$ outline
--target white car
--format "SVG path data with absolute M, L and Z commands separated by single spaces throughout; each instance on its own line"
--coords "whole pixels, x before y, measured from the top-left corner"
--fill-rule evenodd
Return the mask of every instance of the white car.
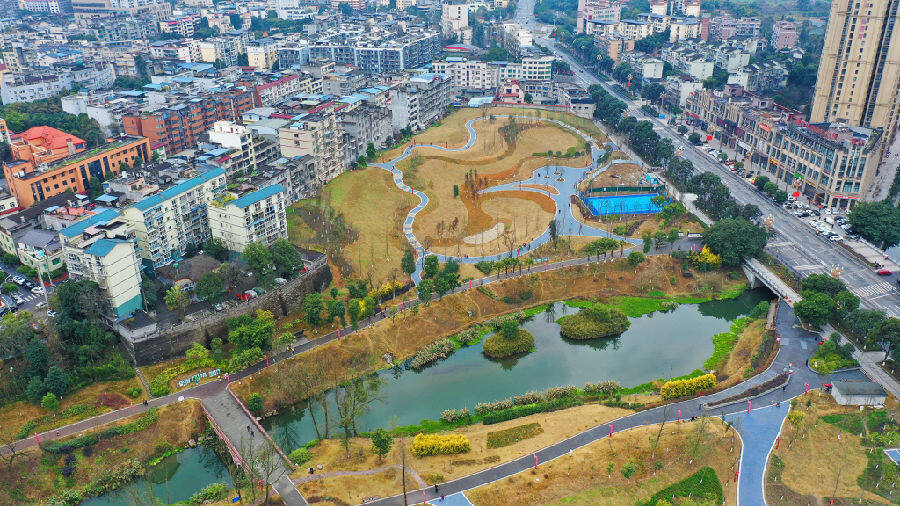
M 32 293 L 37 294 L 41 294 L 45 293 L 46 289 L 42 286 L 36 286 L 31 289 L 31 291 Z
M 842 237 L 836 234 L 833 234 L 829 236 L 829 239 L 832 241 L 841 241 L 842 239 Z

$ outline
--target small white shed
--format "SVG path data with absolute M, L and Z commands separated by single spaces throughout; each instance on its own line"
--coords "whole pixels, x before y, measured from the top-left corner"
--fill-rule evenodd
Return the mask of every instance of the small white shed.
M 883 405 L 887 395 L 886 391 L 882 387 L 876 383 L 868 381 L 834 381 L 832 389 L 832 395 L 836 402 L 841 405 L 872 406 Z

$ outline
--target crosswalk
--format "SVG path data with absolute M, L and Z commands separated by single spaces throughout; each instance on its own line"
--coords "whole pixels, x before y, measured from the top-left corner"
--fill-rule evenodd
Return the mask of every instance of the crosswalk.
M 885 282 L 881 282 L 863 287 L 850 289 L 852 292 L 861 297 L 872 297 L 889 293 L 893 290 L 893 286 L 889 283 Z

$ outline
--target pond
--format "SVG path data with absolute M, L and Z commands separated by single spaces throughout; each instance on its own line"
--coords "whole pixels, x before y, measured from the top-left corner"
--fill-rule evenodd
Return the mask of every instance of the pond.
M 755 288 L 733 299 L 695 304 L 683 304 L 672 310 L 631 319 L 631 327 L 618 338 L 583 341 L 571 341 L 561 337 L 556 319 L 578 311 L 560 302 L 553 304 L 550 312 L 539 314 L 522 326 L 535 336 L 535 351 L 520 358 L 492 361 L 483 356 L 480 344 L 462 348 L 448 358 L 421 371 L 393 369 L 379 372 L 383 382 L 378 394 L 380 398 L 360 420 L 359 431 L 365 431 L 377 428 L 418 423 L 424 419 L 437 420 L 444 409 L 474 408 L 477 403 L 504 399 L 530 391 L 565 385 L 583 386 L 587 382 L 615 380 L 627 388 L 656 379 L 683 375 L 702 367 L 713 351 L 712 335 L 728 330 L 732 320 L 747 313 L 761 301 L 771 299 L 771 291 Z M 265 420 L 264 425 L 285 450 L 289 451 L 315 438 L 315 429 L 303 402 L 291 409 Z M 323 418 L 319 412 L 316 417 L 321 425 Z
M 157 504 L 161 501 L 166 504 L 187 500 L 208 485 L 214 483 L 226 483 L 231 487 L 233 483 L 227 467 L 222 463 L 214 451 L 198 445 L 166 458 L 149 470 L 146 475 L 120 488 L 100 496 L 87 499 L 80 504 L 87 506 L 108 506 L 130 504 Z

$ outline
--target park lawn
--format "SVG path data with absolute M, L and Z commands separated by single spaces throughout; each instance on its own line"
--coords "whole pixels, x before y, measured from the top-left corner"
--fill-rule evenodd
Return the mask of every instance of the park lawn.
M 641 164 L 620 162 L 609 164 L 604 170 L 600 171 L 592 178 L 581 185 L 581 188 L 585 189 L 596 187 L 625 186 L 636 186 L 642 182 L 646 183 L 645 175 L 649 171 Z
M 148 383 L 152 385 L 153 379 L 168 368 L 177 367 L 184 363 L 188 359 L 184 356 L 173 358 L 152 365 L 139 367 Z M 190 383 L 182 387 L 177 387 L 177 382 L 181 380 L 187 379 L 198 373 L 211 371 L 217 368 L 217 366 L 201 366 L 190 369 L 175 376 L 169 382 L 169 393 L 173 393 L 197 386 L 197 383 Z M 217 376 L 200 378 L 198 384 L 202 384 L 222 379 L 224 376 L 221 374 Z M 229 348 L 227 338 L 223 339 L 226 350 Z
M 95 383 L 69 393 L 61 399 L 59 413 L 75 405 L 84 404 L 93 407 L 77 415 L 66 417 L 58 417 L 50 422 L 37 425 L 28 433 L 48 431 L 87 418 L 110 411 L 111 407 L 101 405 L 98 396 L 102 394 L 122 397 L 118 402 L 127 404 L 131 402 L 138 403 L 149 397 L 139 379 L 135 377 L 130 379 Z M 17 401 L 3 406 L 0 410 L 0 427 L 7 436 L 11 437 L 19 431 L 28 421 L 51 414 L 39 406 L 26 401 Z M 141 387 L 141 395 L 134 399 L 126 394 L 127 390 L 134 387 Z
M 718 419 L 710 418 L 703 423 L 703 433 L 700 433 L 701 422 L 671 423 L 665 425 L 657 450 L 651 458 L 650 441 L 655 440 L 659 425 L 646 426 L 616 433 L 613 437 L 594 442 L 552 461 L 541 464 L 537 470 L 530 470 L 466 492 L 467 497 L 477 506 L 560 504 L 573 505 L 615 504 L 630 505 L 647 500 L 655 493 L 697 472 L 701 467 L 710 466 L 722 482 L 726 505 L 736 505 L 736 488 L 733 482 L 733 468 L 740 455 L 741 441 L 734 430 L 727 430 Z M 630 461 L 637 471 L 628 479 L 622 474 L 623 467 Z
M 867 466 L 867 448 L 862 446 L 860 437 L 822 420 L 824 415 L 846 413 L 860 413 L 855 408 L 836 405 L 830 395 L 813 390 L 799 398 L 799 402 L 791 409 L 804 413 L 803 421 L 797 427 L 788 421 L 783 424 L 779 448 L 772 451 L 767 469 L 766 488 L 768 503 L 774 506 L 794 504 L 799 500 L 816 502 L 826 505 L 831 497 L 844 498 L 840 503 L 856 503 L 860 497 L 865 504 L 887 504 L 885 499 L 860 487 L 857 481 Z M 778 471 L 779 478 L 773 481 L 773 471 Z M 806 406 L 807 400 L 811 401 L 811 406 Z
M 323 190 L 329 206 L 343 214 L 347 224 L 358 234 L 351 243 L 342 245 L 339 251 L 329 251 L 329 262 L 333 268 L 335 284 L 340 284 L 343 278 L 358 278 L 369 279 L 378 286 L 391 278 L 391 273 L 395 272 L 398 280 L 409 279 L 400 269 L 400 258 L 409 245 L 402 233 L 402 223 L 407 213 L 419 199 L 399 190 L 394 184 L 390 173 L 380 168 L 370 167 L 360 170 L 345 172 L 330 182 Z M 321 250 L 325 247 L 301 218 L 299 209 L 316 204 L 309 200 L 295 205 L 296 210 L 289 215 L 288 227 L 291 240 L 296 245 Z
M 526 455 L 599 424 L 630 414 L 630 410 L 608 407 L 596 404 L 589 404 L 548 413 L 541 413 L 490 425 L 476 424 L 441 433 L 465 435 L 470 440 L 471 451 L 463 454 L 433 456 L 417 458 L 407 452 L 406 465 L 418 474 L 429 485 L 455 479 Z M 315 457 L 293 476 L 304 477 L 308 467 L 322 465 L 323 469 L 316 473 L 329 473 L 339 471 L 363 471 L 401 464 L 400 441 L 396 440 L 382 462 L 371 451 L 371 441 L 366 438 L 354 438 L 350 444 L 350 459 L 346 457 L 340 441 L 336 439 L 323 440 L 311 449 Z M 383 472 L 370 476 L 336 477 L 303 484 L 299 487 L 305 496 L 335 495 L 340 499 L 351 504 L 361 503 L 363 498 L 378 495 L 384 497 L 401 493 L 400 471 Z M 544 431 L 534 436 L 499 448 L 488 449 L 486 440 L 489 433 L 515 428 L 537 422 Z M 409 488 L 419 488 L 409 474 L 406 480 Z M 404 438 L 407 451 L 411 443 L 411 438 Z
M 27 448 L 10 466 L 7 458 L 0 460 L 0 481 L 6 486 L 0 487 L 0 497 L 9 497 L 10 502 L 25 502 L 10 494 L 17 489 L 28 502 L 42 501 L 59 494 L 68 488 L 82 488 L 94 480 L 108 475 L 128 460 L 137 459 L 143 467 L 149 459 L 158 455 L 157 445 L 164 442 L 176 447 L 186 446 L 190 438 L 204 430 L 206 423 L 199 401 L 189 399 L 183 402 L 160 407 L 157 421 L 145 430 L 104 440 L 93 446 L 93 453 L 87 458 L 81 449 L 74 452 L 77 458 L 73 478 L 69 486 L 65 484 L 66 480 L 60 476 L 60 470 L 64 466 L 63 455 L 55 455 L 44 452 L 35 447 Z M 142 416 L 138 414 L 84 433 L 88 434 L 104 428 L 128 423 Z
M 744 281 L 729 280 L 724 272 L 697 273 L 692 279 L 673 275 L 680 271 L 680 263 L 668 257 L 652 257 L 636 269 L 631 267 L 623 260 L 599 264 L 577 266 L 499 281 L 486 286 L 484 291 L 476 289 L 446 296 L 441 300 L 405 312 L 341 339 L 302 353 L 286 361 L 278 370 L 287 369 L 287 374 L 274 374 L 269 368 L 231 385 L 245 401 L 250 393 L 260 393 L 264 398 L 268 409 L 292 405 L 308 395 L 310 391 L 299 391 L 293 379 L 304 371 L 325 366 L 336 376 L 346 378 L 385 367 L 380 357 L 390 352 L 396 362 L 404 360 L 435 341 L 454 334 L 495 316 L 551 302 L 575 298 L 606 299 L 618 295 L 641 296 L 657 290 L 667 296 L 707 298 L 733 288 Z M 526 299 L 517 305 L 501 302 L 505 296 L 519 301 L 524 294 Z M 330 379 L 322 377 L 317 388 L 326 389 Z M 673 276 L 677 284 L 670 283 Z
M 468 141 L 468 133 L 465 127 L 465 123 L 472 118 L 506 115 L 522 115 L 559 120 L 571 126 L 575 127 L 592 136 L 596 142 L 606 142 L 607 136 L 593 121 L 565 112 L 549 111 L 539 108 L 517 107 L 502 107 L 468 108 L 460 108 L 441 120 L 438 126 L 429 128 L 422 132 L 417 134 L 405 143 L 383 153 L 386 161 L 400 155 L 406 147 L 415 143 L 445 145 L 452 147 L 460 147 Z M 497 122 L 507 118 L 497 118 Z

